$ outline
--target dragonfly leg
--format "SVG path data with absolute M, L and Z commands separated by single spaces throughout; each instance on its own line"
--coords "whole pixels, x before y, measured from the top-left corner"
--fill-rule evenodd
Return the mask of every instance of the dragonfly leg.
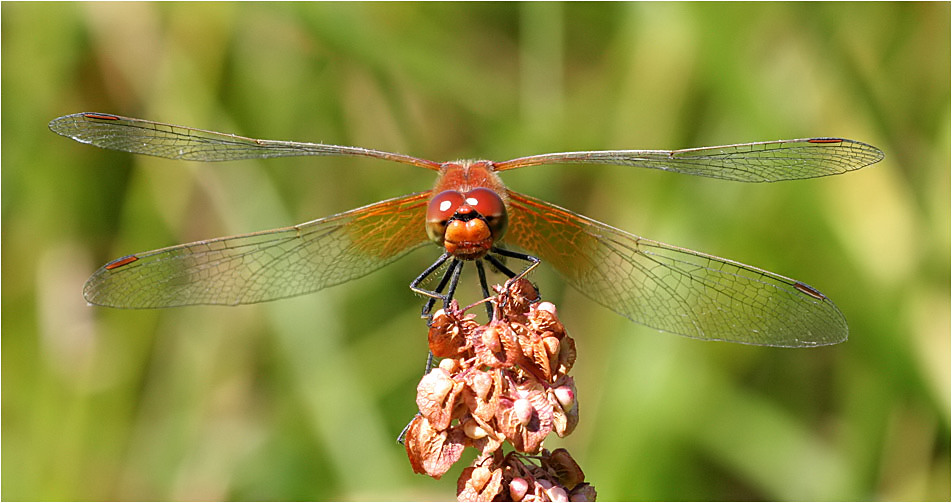
M 521 253 L 497 247 L 493 247 L 490 254 L 487 254 L 485 257 L 494 267 L 511 279 L 518 279 L 525 276 L 540 264 L 540 259 L 531 255 Z M 513 258 L 529 263 L 527 267 L 517 274 L 505 266 L 503 262 L 492 255 L 493 253 L 499 256 Z
M 428 318 L 431 311 L 436 300 L 442 300 L 447 301 L 445 297 L 441 292 L 445 288 L 451 277 L 451 273 L 455 267 L 453 263 L 442 278 L 435 291 L 423 289 L 420 285 L 448 260 L 453 257 L 448 253 L 445 253 L 426 269 L 410 283 L 409 288 L 413 291 L 429 298 L 421 313 L 421 317 Z
M 428 326 L 431 319 L 431 312 L 436 301 L 443 300 L 443 309 L 447 308 L 455 293 L 463 265 L 462 261 L 454 258 L 446 272 L 445 272 L 436 289 L 432 291 L 419 287 L 416 280 L 411 285 L 411 289 L 416 292 L 430 297 L 425 304 L 421 312 L 421 317 L 428 320 Z M 443 293 L 444 288 L 449 284 L 447 291 Z
M 482 259 L 476 259 L 476 265 L 482 294 L 484 299 L 490 297 L 484 265 Z M 485 303 L 489 320 L 492 320 L 493 316 L 493 307 L 490 302 Z
M 454 297 L 459 281 L 464 262 L 458 259 L 454 259 L 450 267 L 452 273 L 450 282 L 445 295 L 442 296 L 443 304 L 443 309 L 447 308 L 450 302 Z M 446 272 L 450 275 L 450 270 Z
M 431 312 L 436 300 L 442 300 L 444 310 L 453 298 L 456 290 L 463 265 L 462 261 L 454 258 L 437 287 L 434 291 L 425 290 L 411 284 L 411 289 L 430 297 L 424 306 L 421 313 L 421 317 L 429 319 L 431 316 Z M 442 293 L 448 282 L 449 287 L 446 293 Z
M 533 256 L 496 247 L 492 247 L 490 255 L 488 253 L 485 257 L 492 265 L 509 278 L 505 285 L 505 289 L 508 291 L 510 285 L 515 281 L 524 277 L 542 262 L 538 258 Z M 521 272 L 517 274 L 511 270 L 500 260 L 492 255 L 492 252 L 502 257 L 508 257 L 517 259 L 529 263 Z
M 432 320 L 431 312 L 436 300 L 442 300 L 445 309 L 453 297 L 457 288 L 463 265 L 463 261 L 452 256 L 448 253 L 445 253 L 408 285 L 413 291 L 429 297 L 422 310 L 421 317 L 428 319 L 428 326 Z M 450 265 L 443 275 L 435 290 L 428 290 L 419 286 L 451 257 Z M 430 372 L 434 365 L 434 354 L 429 350 L 426 361 L 424 376 Z M 403 444 L 407 433 L 412 423 L 412 418 L 397 437 L 397 443 Z M 420 416 L 419 411 L 413 417 Z M 443 289 L 448 288 L 444 294 Z
M 404 444 L 406 435 L 409 429 L 413 422 L 416 417 L 422 414 L 418 411 L 414 416 L 405 426 L 401 431 L 396 440 L 400 444 Z

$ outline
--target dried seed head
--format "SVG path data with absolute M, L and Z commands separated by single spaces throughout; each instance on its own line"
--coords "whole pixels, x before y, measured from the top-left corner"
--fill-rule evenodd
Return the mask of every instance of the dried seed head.
M 532 307 L 529 312 L 528 317 L 530 325 L 533 329 L 539 332 L 551 332 L 559 337 L 563 336 L 565 333 L 564 327 L 556 314 L 554 305 L 547 303 L 541 303 Z
M 573 488 L 584 481 L 584 474 L 581 469 L 566 449 L 560 448 L 552 452 L 547 461 L 547 465 L 551 473 L 555 474 L 558 483 L 564 487 Z
M 556 397 L 560 405 L 566 410 L 571 409 L 575 402 L 575 394 L 573 389 L 568 386 L 560 386 L 553 390 Z
M 481 340 L 485 347 L 491 352 L 496 353 L 502 350 L 502 344 L 500 340 L 497 327 L 491 325 L 481 332 Z
M 547 301 L 543 301 L 538 303 L 536 307 L 539 311 L 543 311 L 551 313 L 553 315 L 557 314 L 556 306 L 552 303 Z
M 532 418 L 533 410 L 531 403 L 526 398 L 520 398 L 515 401 L 513 405 L 514 417 L 522 427 L 523 426 L 527 425 Z
M 503 457 L 499 452 L 489 455 L 482 455 L 476 459 L 471 467 L 464 469 L 457 485 L 459 501 L 484 501 L 504 499 L 515 501 L 593 501 L 596 495 L 593 487 L 583 481 L 583 475 L 564 448 L 551 453 L 543 449 L 538 456 L 526 456 L 517 452 L 511 452 Z
M 460 501 L 486 501 L 509 498 L 521 501 L 546 501 L 591 500 L 595 495 L 594 489 L 582 481 L 584 476 L 564 448 L 551 453 L 541 447 L 544 440 L 552 430 L 561 436 L 571 433 L 578 421 L 578 407 L 574 382 L 567 374 L 576 359 L 575 341 L 567 335 L 553 304 L 539 301 L 537 289 L 523 278 L 495 288 L 493 320 L 483 326 L 477 323 L 474 315 L 460 309 L 455 301 L 433 315 L 429 330 L 430 350 L 442 360 L 421 380 L 417 392 L 417 403 L 421 413 L 410 425 L 405 443 L 413 470 L 439 479 L 458 458 L 465 446 L 472 446 L 482 453 L 469 468 L 464 469 L 457 482 L 457 496 Z M 502 455 L 502 442 L 508 442 L 515 448 L 507 456 Z
M 467 437 L 474 439 L 480 439 L 485 437 L 489 434 L 474 420 L 470 419 L 462 423 L 463 430 Z
M 443 358 L 439 363 L 439 368 L 443 370 L 448 374 L 452 374 L 456 372 L 459 368 L 459 363 L 457 360 L 449 358 Z
M 508 282 L 506 287 L 499 296 L 504 304 L 510 316 L 517 316 L 524 315 L 528 310 L 530 304 L 538 301 L 539 297 L 538 290 L 533 286 L 531 282 L 524 278 Z
M 542 339 L 543 344 L 549 357 L 558 357 L 560 349 L 560 342 L 558 338 L 553 336 L 549 336 Z
M 495 319 L 486 326 L 478 327 L 470 337 L 470 345 L 474 350 L 477 364 L 494 368 L 512 367 L 518 356 L 519 347 L 515 333 L 509 324 Z
M 465 349 L 467 335 L 478 326 L 474 315 L 466 314 L 461 311 L 454 299 L 447 309 L 439 309 L 433 316 L 428 333 L 428 341 L 430 350 L 435 356 L 443 358 L 457 358 Z
M 553 412 L 553 429 L 561 438 L 571 433 L 575 428 L 578 422 L 578 405 L 575 399 L 575 388 L 574 381 L 571 377 L 562 375 L 549 391 L 549 401 L 552 406 Z
M 510 496 L 513 501 L 522 501 L 528 491 L 529 485 L 525 479 L 520 477 L 514 477 L 509 484 L 509 490 Z
M 420 411 L 437 430 L 445 430 L 453 419 L 452 413 L 455 406 L 457 397 L 464 387 L 464 383 L 456 381 L 443 368 L 435 367 L 419 382 L 417 390 L 417 404 Z
M 459 501 L 492 501 L 502 492 L 502 470 L 498 468 L 493 469 L 492 458 L 488 456 L 489 463 L 481 463 L 479 458 L 474 462 L 475 466 L 464 469 L 457 482 L 457 497 Z
M 475 418 L 484 423 L 490 422 L 496 414 L 501 385 L 501 376 L 499 371 L 488 372 L 477 370 L 472 370 L 462 377 L 467 386 L 463 389 L 462 398 L 465 409 Z
M 478 398 L 485 399 L 489 393 L 493 385 L 493 379 L 487 372 L 477 372 L 471 379 L 471 387 Z
M 425 417 L 417 416 L 411 423 L 405 442 L 405 447 L 413 469 L 417 473 L 424 473 L 434 478 L 439 479 L 460 457 L 465 446 L 465 435 L 460 429 L 438 430 L 432 427 Z
M 496 417 L 496 424 L 501 432 L 517 451 L 528 453 L 538 452 L 545 437 L 553 430 L 553 407 L 549 402 L 542 384 L 537 380 L 527 376 L 525 381 L 517 383 L 510 381 L 508 395 L 500 399 Z
M 561 487 L 557 486 L 553 486 L 545 490 L 545 493 L 548 497 L 548 501 L 557 502 L 568 502 L 569 500 L 568 493 Z
M 577 502 L 592 502 L 596 501 L 597 494 L 595 488 L 591 484 L 583 483 L 575 487 L 569 494 L 570 501 Z

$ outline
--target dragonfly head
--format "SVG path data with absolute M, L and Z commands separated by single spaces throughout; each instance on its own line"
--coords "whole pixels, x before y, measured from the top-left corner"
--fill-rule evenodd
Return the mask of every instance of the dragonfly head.
M 504 203 L 497 193 L 487 187 L 478 187 L 464 193 L 454 190 L 446 190 L 437 194 L 430 202 L 427 211 L 426 230 L 430 239 L 444 248 L 448 253 L 465 260 L 472 260 L 480 258 L 488 253 L 495 241 L 502 238 L 508 225 L 508 217 Z

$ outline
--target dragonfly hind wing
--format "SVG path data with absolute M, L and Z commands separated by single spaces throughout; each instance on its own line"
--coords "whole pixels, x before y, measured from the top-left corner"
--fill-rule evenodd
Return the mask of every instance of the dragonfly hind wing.
M 305 294 L 361 277 L 393 261 L 428 241 L 423 226 L 429 191 L 377 203 L 333 216 L 286 228 L 190 243 L 122 257 L 103 266 L 92 275 L 84 286 L 84 298 L 92 304 L 123 308 L 154 308 L 202 304 L 250 304 Z
M 510 242 L 538 256 L 557 270 L 577 289 L 594 300 L 634 321 L 656 329 L 695 338 L 780 347 L 806 347 L 834 344 L 847 340 L 848 328 L 845 318 L 833 302 L 815 289 L 800 282 L 741 263 L 641 238 L 534 198 L 510 191 L 510 225 L 507 238 Z

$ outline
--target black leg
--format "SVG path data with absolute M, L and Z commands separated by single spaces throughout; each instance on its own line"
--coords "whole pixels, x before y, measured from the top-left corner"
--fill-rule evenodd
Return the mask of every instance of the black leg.
M 507 276 L 507 277 L 511 279 L 517 275 L 507 267 L 506 267 L 504 263 L 491 255 L 487 254 L 484 258 L 500 272 Z
M 400 444 L 404 444 L 406 435 L 413 421 L 417 416 L 422 414 L 418 411 L 414 416 L 414 418 L 409 421 L 404 428 L 403 428 L 398 436 L 397 441 Z
M 425 318 L 429 318 L 434 305 L 437 300 L 442 300 L 444 310 L 452 299 L 456 289 L 460 273 L 461 273 L 463 262 L 457 259 L 453 260 L 434 291 L 428 291 L 423 289 L 415 290 L 430 296 L 428 300 L 425 304 L 421 312 L 421 317 Z M 442 292 L 449 282 L 449 289 L 445 295 Z
M 419 285 L 427 278 L 431 275 L 448 260 L 452 257 L 449 253 L 444 252 L 439 258 L 412 281 L 409 286 L 411 290 L 429 297 L 434 297 L 433 292 L 420 288 Z M 437 294 L 436 297 L 440 297 Z
M 501 272 L 511 279 L 523 277 L 540 264 L 540 259 L 531 255 L 516 252 L 497 247 L 492 247 L 490 254 L 486 254 L 486 259 Z M 493 253 L 505 257 L 515 258 L 530 264 L 521 272 L 518 275 L 509 269 L 498 259 L 492 256 Z
M 484 299 L 490 297 L 485 271 L 482 259 L 476 259 L 476 265 L 481 289 Z M 491 302 L 485 303 L 489 320 L 492 320 L 493 316 L 493 307 Z
M 458 266 L 459 260 L 453 257 L 448 253 L 444 253 L 443 255 L 411 282 L 409 286 L 411 290 L 422 295 L 429 297 L 421 312 L 421 317 L 428 319 L 436 300 L 444 300 L 444 304 L 448 303 L 447 296 L 442 293 L 447 284 L 451 279 Z M 434 291 L 420 287 L 420 284 L 430 276 L 449 259 L 453 260 Z
M 452 273 L 449 285 L 447 289 L 446 294 L 442 296 L 443 304 L 443 308 L 446 309 L 451 301 L 454 297 L 459 281 L 463 267 L 463 261 L 458 259 L 454 259 L 450 267 Z

